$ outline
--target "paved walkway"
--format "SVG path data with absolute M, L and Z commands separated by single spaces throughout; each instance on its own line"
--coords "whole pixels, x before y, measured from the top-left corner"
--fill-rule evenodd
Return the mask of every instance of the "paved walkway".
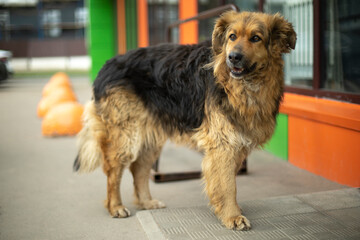
M 145 240 L 147 235 L 136 214 L 147 214 L 147 211 L 138 211 L 133 204 L 133 181 L 129 171 L 125 171 L 121 187 L 124 204 L 130 209 L 132 216 L 126 219 L 112 219 L 102 205 L 106 195 L 106 179 L 100 168 L 91 174 L 79 175 L 72 172 L 72 166 L 76 153 L 76 139 L 71 137 L 45 138 L 41 136 L 41 120 L 36 117 L 36 107 L 41 98 L 41 90 L 51 76 L 16 77 L 0 84 L 0 239 L 31 239 L 38 240 L 45 239 L 106 239 Z M 245 212 L 252 222 L 254 230 L 269 227 L 269 223 L 258 220 L 254 211 L 267 210 L 251 204 L 260 203 L 270 197 L 277 197 L 302 194 L 348 188 L 295 167 L 290 164 L 263 151 L 255 151 L 249 156 L 248 174 L 237 177 L 238 194 L 237 199 L 241 202 Z M 153 196 L 165 202 L 170 213 L 183 209 L 190 211 L 209 210 L 197 206 L 207 206 L 208 200 L 202 190 L 202 184 L 199 179 L 187 181 L 156 184 L 151 181 L 150 186 Z M 165 148 L 161 157 L 160 170 L 165 171 L 200 170 L 201 155 L 185 149 L 169 144 Z M 91 98 L 91 87 L 87 76 L 70 76 L 80 103 L 84 103 Z M 341 195 L 336 201 L 343 200 Z
M 207 206 L 198 207 L 166 209 L 146 211 L 141 211 L 137 213 L 137 217 L 150 240 L 173 239 L 191 239 L 222 240 L 249 239 L 253 240 L 258 239 L 307 239 L 311 240 L 320 239 L 337 239 L 341 240 L 348 239 L 360 239 L 360 193 L 359 189 L 348 189 L 342 190 L 330 191 L 308 194 L 269 198 L 257 200 L 240 202 L 240 205 L 248 219 L 251 221 L 252 229 L 246 232 L 227 230 L 223 227 Z

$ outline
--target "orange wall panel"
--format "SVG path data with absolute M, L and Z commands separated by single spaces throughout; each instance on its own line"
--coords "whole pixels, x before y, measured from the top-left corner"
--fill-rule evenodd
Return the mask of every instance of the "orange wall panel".
M 180 44 L 193 44 L 198 43 L 198 22 L 196 21 L 191 21 L 180 25 Z M 180 0 L 179 3 L 179 19 L 184 19 L 192 17 L 198 14 L 197 3 L 198 5 L 197 0 Z
M 354 187 L 360 187 L 360 132 L 355 130 L 340 127 L 295 116 L 289 115 L 288 120 L 289 158 L 289 162 L 301 168 L 339 183 Z
M 147 1 L 145 0 L 137 0 L 137 8 L 138 28 L 138 47 L 146 47 L 149 45 L 149 41 L 148 22 L 148 14 Z

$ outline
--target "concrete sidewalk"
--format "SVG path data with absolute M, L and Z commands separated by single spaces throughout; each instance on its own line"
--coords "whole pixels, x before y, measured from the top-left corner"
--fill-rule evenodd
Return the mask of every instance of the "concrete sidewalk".
M 121 189 L 124 204 L 132 211 L 132 216 L 126 219 L 112 219 L 102 205 L 106 195 L 106 179 L 100 168 L 90 175 L 77 175 L 72 172 L 72 165 L 76 154 L 75 137 L 45 138 L 41 136 L 41 120 L 36 117 L 36 108 L 41 96 L 41 89 L 49 79 L 49 77 L 32 77 L 14 78 L 0 84 L 0 130 L 1 134 L 0 145 L 0 239 L 147 239 L 146 234 L 136 215 L 139 211 L 132 205 L 133 197 L 132 178 L 128 170 L 124 173 Z M 256 151 L 249 156 L 248 174 L 237 177 L 238 193 L 238 201 L 242 202 L 280 196 L 296 195 L 331 190 L 346 189 L 346 187 L 299 169 L 263 151 Z M 207 206 L 208 200 L 202 190 L 201 180 L 190 180 L 188 181 L 156 184 L 151 182 L 152 195 L 166 203 L 169 211 L 179 208 L 190 209 L 200 206 Z M 199 154 L 168 144 L 161 157 L 160 169 L 164 171 L 199 170 L 201 158 Z M 84 103 L 91 98 L 91 87 L 86 76 L 70 77 L 80 102 Z

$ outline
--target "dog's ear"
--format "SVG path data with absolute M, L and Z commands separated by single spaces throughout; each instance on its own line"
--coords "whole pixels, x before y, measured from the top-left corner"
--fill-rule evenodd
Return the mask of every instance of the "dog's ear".
M 217 55 L 221 53 L 225 42 L 226 38 L 225 34 L 229 24 L 233 16 L 237 12 L 233 11 L 228 11 L 223 14 L 216 20 L 214 28 L 212 35 L 212 46 L 214 54 Z
M 278 13 L 276 14 L 271 16 L 270 19 L 270 39 L 273 50 L 282 53 L 289 53 L 291 49 L 295 49 L 296 41 L 296 34 L 291 23 L 290 23 L 286 20 Z

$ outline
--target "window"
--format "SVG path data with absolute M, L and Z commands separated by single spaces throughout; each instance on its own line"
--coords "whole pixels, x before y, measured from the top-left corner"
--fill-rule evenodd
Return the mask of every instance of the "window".
M 211 39 L 211 37 L 215 21 L 216 18 L 214 16 L 213 18 L 209 18 L 199 21 L 198 30 L 199 42 L 205 41 L 206 40 Z M 198 11 L 199 13 L 207 10 L 215 8 L 221 6 L 220 2 L 218 1 L 200 0 L 202 1 L 198 1 Z
M 57 39 L 61 38 L 65 39 L 83 39 L 85 35 L 85 29 L 87 21 L 87 10 L 84 6 L 84 0 L 73 0 L 71 1 L 34 1 L 30 2 L 23 1 L 16 4 L 9 1 L 7 4 L 0 1 L 0 41 L 23 40 L 50 39 Z
M 264 6 L 264 11 L 273 14 L 279 12 L 290 22 L 293 24 L 294 29 L 297 34 L 297 41 L 295 49 L 291 54 L 284 55 L 285 63 L 285 84 L 287 85 L 306 88 L 311 88 L 313 84 L 313 32 L 313 1 L 311 0 L 287 1 L 289 0 L 267 0 Z
M 324 70 L 322 78 L 322 87 L 325 89 L 343 92 L 360 93 L 360 50 L 359 46 L 360 40 L 360 6 L 358 1 L 354 0 L 344 0 L 340 1 L 334 0 L 324 1 L 324 6 L 321 13 L 321 26 L 323 26 L 322 33 L 324 39 L 322 47 L 323 55 L 322 61 L 324 66 Z
M 169 24 L 174 22 L 178 20 L 178 0 L 148 0 L 148 10 L 149 30 L 150 34 L 149 35 L 149 45 L 155 45 L 161 43 L 166 42 L 165 30 Z M 172 29 L 172 35 L 171 39 L 176 40 L 178 39 L 179 33 L 177 28 Z
M 53 38 L 58 37 L 61 35 L 62 29 L 60 28 L 61 18 L 61 11 L 56 9 L 53 9 L 49 10 L 45 10 L 43 11 L 43 15 L 42 24 L 44 28 L 45 36 L 48 37 Z

